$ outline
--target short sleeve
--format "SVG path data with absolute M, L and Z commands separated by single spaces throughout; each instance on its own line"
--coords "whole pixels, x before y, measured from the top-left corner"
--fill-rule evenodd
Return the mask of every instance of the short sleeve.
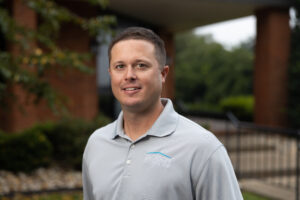
M 86 163 L 85 159 L 83 157 L 82 166 L 82 176 L 83 190 L 83 194 L 84 200 L 93 200 L 92 189 L 92 187 L 89 176 Z
M 215 150 L 210 156 L 202 169 L 197 169 L 201 171 L 192 172 L 197 180 L 194 179 L 194 189 L 196 200 L 216 200 L 214 199 L 223 200 L 239 200 L 243 199 L 238 182 L 236 177 L 229 157 L 223 145 Z M 197 170 L 195 167 L 192 169 Z

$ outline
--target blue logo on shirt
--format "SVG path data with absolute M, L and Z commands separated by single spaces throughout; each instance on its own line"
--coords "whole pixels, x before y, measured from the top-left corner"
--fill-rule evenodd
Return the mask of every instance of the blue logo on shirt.
M 173 158 L 163 153 L 159 152 L 147 152 L 145 157 L 144 159 L 144 163 L 148 165 L 148 166 L 155 167 L 169 168 L 171 165 Z
M 160 152 L 149 152 L 146 154 L 159 154 L 166 157 L 171 159 L 171 157 L 167 155 Z

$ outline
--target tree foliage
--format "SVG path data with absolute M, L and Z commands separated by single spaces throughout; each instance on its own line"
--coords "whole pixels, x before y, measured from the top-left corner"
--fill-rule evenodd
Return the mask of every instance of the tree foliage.
M 197 35 L 192 32 L 189 32 L 178 35 L 176 39 L 176 92 L 176 98 L 179 100 L 192 103 L 199 102 L 211 104 L 218 104 L 221 99 L 228 96 L 245 95 L 252 94 L 253 70 L 253 40 L 250 40 L 230 50 L 226 50 L 222 45 L 216 42 L 209 36 L 203 36 Z
M 36 101 L 42 99 L 46 99 L 50 107 L 55 110 L 59 101 L 58 94 L 50 85 L 45 76 L 46 71 L 55 66 L 55 70 L 62 71 L 69 68 L 77 69 L 83 72 L 92 72 L 92 69 L 87 66 L 86 62 L 90 57 L 89 53 L 83 54 L 71 50 L 60 48 L 55 41 L 58 37 L 62 26 L 67 23 L 71 23 L 88 32 L 91 36 L 95 36 L 100 31 L 110 31 L 110 26 L 115 23 L 115 17 L 108 15 L 97 16 L 92 18 L 85 18 L 80 16 L 53 0 L 23 0 L 23 3 L 36 12 L 39 19 L 39 24 L 37 28 L 33 29 L 23 26 L 19 23 L 11 16 L 6 4 L 10 1 L 0 0 L 0 41 L 2 39 L 0 47 L 0 106 L 4 104 L 6 98 L 14 95 L 7 89 L 13 85 L 19 85 L 28 92 L 35 95 Z M 95 6 L 99 6 L 103 7 L 107 6 L 107 0 L 90 0 L 86 1 L 82 0 Z M 6 43 L 18 50 L 18 54 L 13 54 L 7 50 Z

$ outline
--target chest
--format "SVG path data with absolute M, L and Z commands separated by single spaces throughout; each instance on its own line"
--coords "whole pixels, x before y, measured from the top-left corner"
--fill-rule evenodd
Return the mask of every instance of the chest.
M 116 147 L 115 145 L 108 145 L 91 160 L 89 164 L 89 170 L 91 173 L 91 179 L 93 187 L 93 192 L 97 200 L 98 199 L 110 199 L 115 200 L 120 199 L 151 200 L 149 199 L 161 200 L 159 199 L 165 200 L 170 199 L 175 200 L 185 198 L 190 195 L 192 200 L 192 195 L 189 191 L 191 187 L 191 183 L 189 167 L 189 157 L 181 153 L 177 146 L 172 147 L 172 144 L 166 144 L 156 145 L 144 143 L 138 144 L 128 144 Z

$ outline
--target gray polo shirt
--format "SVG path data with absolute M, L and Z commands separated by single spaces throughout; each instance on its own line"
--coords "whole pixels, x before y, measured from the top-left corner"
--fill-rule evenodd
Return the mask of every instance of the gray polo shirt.
M 167 99 L 161 99 L 165 106 L 163 111 L 150 129 L 142 136 L 134 142 L 124 133 L 123 126 L 123 114 L 121 113 L 116 121 L 106 126 L 95 131 L 89 139 L 83 157 L 83 188 L 85 200 L 224 200 L 238 200 L 243 199 L 229 158 L 225 149 L 215 136 L 197 124 L 182 116 L 175 112 L 171 101 Z

